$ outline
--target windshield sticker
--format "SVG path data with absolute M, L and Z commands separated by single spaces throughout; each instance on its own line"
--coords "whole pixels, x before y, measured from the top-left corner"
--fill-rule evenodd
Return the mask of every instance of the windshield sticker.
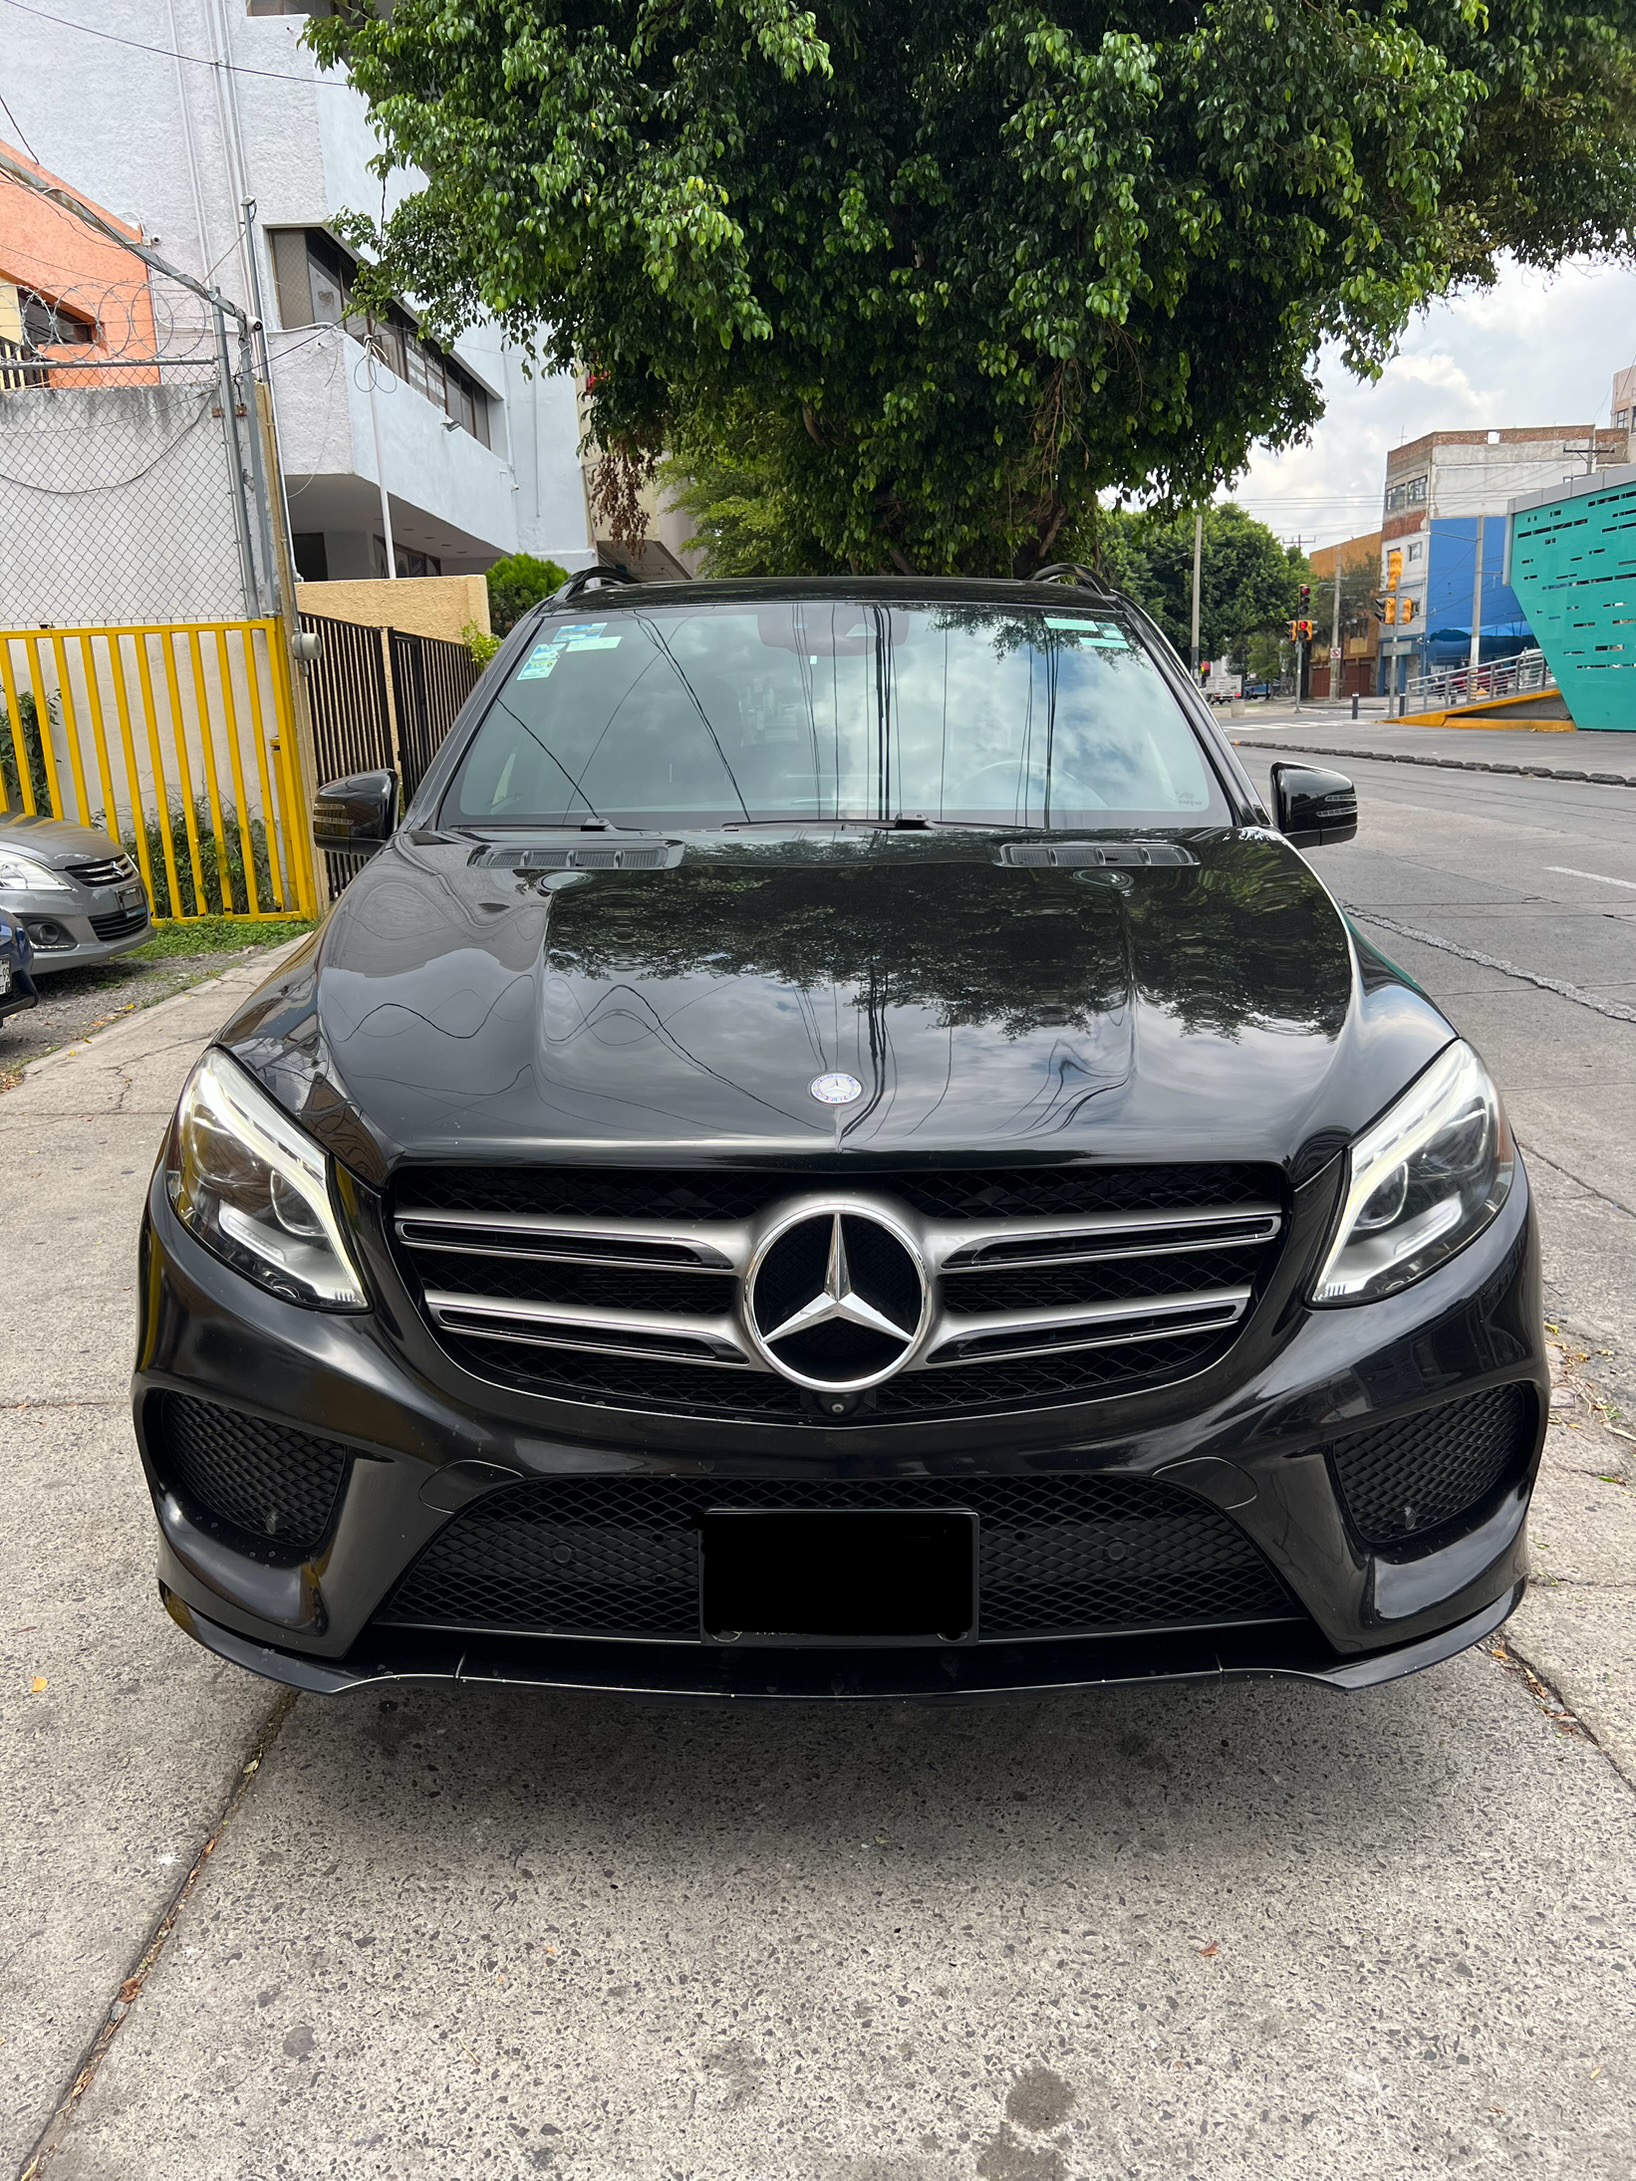
M 1127 650 L 1131 648 L 1130 639 L 1118 625 L 1109 621 L 1061 618 L 1046 616 L 1045 623 L 1046 628 L 1076 637 L 1079 648 Z
M 608 625 L 605 621 L 566 625 L 555 630 L 552 636 L 535 647 L 516 676 L 519 681 L 548 678 L 563 652 L 607 650 L 618 648 L 621 640 L 618 635 L 608 637 L 602 633 Z

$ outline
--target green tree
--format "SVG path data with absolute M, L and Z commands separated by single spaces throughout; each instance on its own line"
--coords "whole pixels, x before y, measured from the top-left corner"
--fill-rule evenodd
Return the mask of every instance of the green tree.
M 1377 369 L 1415 308 L 1459 282 L 1491 280 L 1500 252 L 1546 267 L 1582 251 L 1630 252 L 1636 227 L 1636 55 L 1628 0 L 1200 0 L 1185 8 L 1143 0 L 564 0 L 359 0 L 307 29 L 322 58 L 349 68 L 385 145 L 378 165 L 412 182 L 381 228 L 354 214 L 346 230 L 377 254 L 373 293 L 412 292 L 445 338 L 483 309 L 557 367 L 588 366 L 602 505 L 627 511 L 658 450 L 756 446 L 832 566 L 992 572 L 1037 567 L 1106 491 L 1137 491 L 1178 507 L 1208 500 L 1257 440 L 1281 447 L 1305 433 L 1321 409 L 1311 359 L 1332 338 L 1355 370 Z
M 567 581 L 567 571 L 551 561 L 521 552 L 499 559 L 486 573 L 491 627 L 495 635 L 503 636 L 533 607 Z
M 1298 583 L 1311 578 L 1304 559 L 1280 543 L 1272 531 L 1230 502 L 1205 509 L 1200 596 L 1201 650 L 1204 657 L 1242 656 L 1252 634 L 1287 621 L 1296 614 Z M 1191 642 L 1191 596 L 1195 522 L 1193 513 L 1103 513 L 1096 533 L 1104 571 L 1146 608 L 1185 657 Z

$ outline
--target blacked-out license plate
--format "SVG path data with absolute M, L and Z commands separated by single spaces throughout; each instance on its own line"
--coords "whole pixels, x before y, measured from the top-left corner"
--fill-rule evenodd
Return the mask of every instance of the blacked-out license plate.
M 725 1510 L 707 1512 L 702 1529 L 701 1626 L 706 1639 L 777 1644 L 960 1643 L 975 1638 L 977 1517 L 973 1512 L 942 1510 Z
M 13 978 L 12 966 L 9 960 L 0 957 L 0 997 L 9 994 L 12 988 Z

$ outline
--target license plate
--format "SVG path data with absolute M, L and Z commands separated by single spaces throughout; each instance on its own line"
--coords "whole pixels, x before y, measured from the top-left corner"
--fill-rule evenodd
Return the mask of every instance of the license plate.
M 9 959 L 0 956 L 0 997 L 11 993 L 13 982 L 13 974 L 12 965 Z
M 120 889 L 117 897 L 120 907 L 128 910 L 145 906 L 145 895 L 141 886 L 128 886 Z
M 943 1510 L 725 1510 L 707 1512 L 701 1530 L 701 1627 L 707 1640 L 780 1644 L 953 1644 L 975 1637 L 977 1516 L 972 1512 Z

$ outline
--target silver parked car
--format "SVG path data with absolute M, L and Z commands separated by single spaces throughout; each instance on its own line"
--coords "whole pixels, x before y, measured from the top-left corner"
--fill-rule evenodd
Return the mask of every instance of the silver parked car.
M 139 871 L 128 855 L 103 833 L 45 817 L 0 812 L 0 911 L 25 930 L 32 945 L 32 974 L 36 978 L 54 971 L 91 964 L 125 953 L 152 936 L 151 912 Z

